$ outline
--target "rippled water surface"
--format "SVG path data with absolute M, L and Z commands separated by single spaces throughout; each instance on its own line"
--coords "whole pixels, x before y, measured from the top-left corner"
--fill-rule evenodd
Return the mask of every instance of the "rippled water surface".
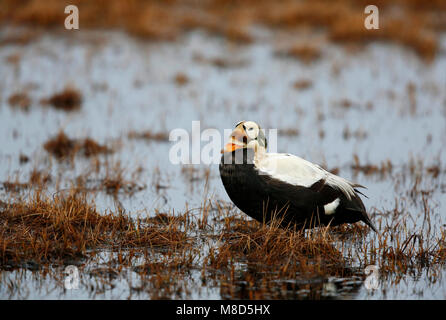
M 63 173 L 62 188 L 66 187 L 91 164 L 89 160 L 78 158 L 75 166 L 58 163 L 41 146 L 61 129 L 70 137 L 81 138 L 90 137 L 101 143 L 117 146 L 117 152 L 109 156 L 110 161 L 120 161 L 129 177 L 138 168 L 142 168 L 136 179 L 142 190 L 115 198 L 100 192 L 94 196 L 98 211 L 115 210 L 119 207 L 132 217 L 152 215 L 156 212 L 180 212 L 201 206 L 206 198 L 229 201 L 219 177 L 218 165 L 194 165 L 193 177 L 186 170 L 191 167 L 169 163 L 169 151 L 174 143 L 129 139 L 128 134 L 133 131 L 169 132 L 178 128 L 186 129 L 192 139 L 192 121 L 200 120 L 200 129 L 216 128 L 223 136 L 224 129 L 231 129 L 239 120 L 254 120 L 266 129 L 278 129 L 277 151 L 295 154 L 319 164 L 367 187 L 364 203 L 376 220 L 372 213 L 390 211 L 399 203 L 404 203 L 405 210 L 418 224 L 424 218 L 418 202 L 407 200 L 415 179 L 411 168 L 439 166 L 441 172 L 434 178 L 423 170 L 420 188 L 432 190 L 429 196 L 433 228 L 439 233 L 444 228 L 446 200 L 444 178 L 446 134 L 446 37 L 441 43 L 442 49 L 435 61 L 428 65 L 403 47 L 386 44 L 371 44 L 363 48 L 349 49 L 328 44 L 322 44 L 322 58 L 309 64 L 277 54 L 278 47 L 292 36 L 285 33 L 277 35 L 261 29 L 256 31 L 262 40 L 247 46 L 238 46 L 200 32 L 191 33 L 174 42 L 144 43 L 118 32 L 83 32 L 69 38 L 50 33 L 24 46 L 6 45 L 0 47 L 0 146 L 0 182 L 10 180 L 26 181 L 32 168 L 50 168 L 54 175 Z M 111 278 L 105 284 L 96 280 L 97 266 L 85 266 L 81 275 L 81 284 L 79 290 L 63 290 L 64 275 L 62 266 L 54 266 L 47 275 L 29 267 L 0 273 L 0 295 L 2 299 L 29 298 L 70 299 L 147 298 L 152 296 L 131 289 L 141 279 L 131 269 Z M 437 281 L 429 280 L 432 275 L 428 269 L 401 276 L 399 281 L 382 279 L 377 290 L 366 290 L 362 278 L 322 280 L 311 285 L 325 292 L 324 297 L 355 299 L 445 299 L 445 268 L 437 276 Z M 66 87 L 76 87 L 83 95 L 82 109 L 69 113 L 42 106 L 39 101 Z M 219 299 L 228 297 L 217 283 L 201 284 L 200 270 L 193 270 L 185 282 L 190 291 L 181 297 L 196 299 Z M 32 101 L 28 112 L 9 107 L 8 99 L 14 92 L 27 92 Z M 393 171 L 382 175 L 352 169 L 356 157 L 361 165 L 380 166 L 389 160 Z M 293 299 L 306 297 L 306 289 L 281 296 Z M 17 196 L 0 187 L 0 199 L 6 201 Z M 309 80 L 309 88 L 294 88 L 297 80 Z M 180 72 L 189 78 L 185 84 L 176 83 L 175 78 Z M 8 56 L 20 55 L 19 63 L 7 63 Z M 293 280 L 283 279 L 276 290 L 292 284 Z M 26 163 L 19 163 L 21 153 L 31 160 Z M 205 171 L 209 169 L 209 180 L 206 186 Z M 371 241 L 374 235 L 368 234 L 364 241 Z M 381 216 L 381 224 L 385 225 L 386 217 Z M 204 146 L 206 141 L 194 141 Z

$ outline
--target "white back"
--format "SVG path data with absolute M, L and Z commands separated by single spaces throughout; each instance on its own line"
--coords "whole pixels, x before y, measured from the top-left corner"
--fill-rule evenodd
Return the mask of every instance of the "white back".
M 335 175 L 325 170 L 319 166 L 301 158 L 290 154 L 274 153 L 264 153 L 254 160 L 255 166 L 259 172 L 259 174 L 266 174 L 274 178 L 293 185 L 309 187 L 323 178 L 327 184 L 339 190 L 345 194 L 349 200 L 350 198 L 356 194 L 353 188 L 354 184 L 345 179 Z

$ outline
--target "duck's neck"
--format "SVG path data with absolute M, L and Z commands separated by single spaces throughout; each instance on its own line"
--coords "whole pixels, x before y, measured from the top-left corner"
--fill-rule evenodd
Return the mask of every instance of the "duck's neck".
M 266 149 L 264 147 L 258 146 L 255 151 L 254 161 L 255 160 L 260 160 L 264 159 L 264 158 L 266 155 Z

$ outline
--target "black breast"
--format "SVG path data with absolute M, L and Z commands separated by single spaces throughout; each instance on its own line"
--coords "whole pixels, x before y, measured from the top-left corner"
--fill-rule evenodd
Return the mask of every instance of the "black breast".
M 275 214 L 284 226 L 291 224 L 299 228 L 305 228 L 323 223 L 324 215 L 320 217 L 313 215 L 318 213 L 319 208 L 314 204 L 318 202 L 316 198 L 319 194 L 310 189 L 291 185 L 272 178 L 267 175 L 260 174 L 253 164 L 254 152 L 248 149 L 238 149 L 233 152 L 223 154 L 219 168 L 222 181 L 225 188 L 230 198 L 238 208 L 251 217 L 261 222 L 269 222 Z

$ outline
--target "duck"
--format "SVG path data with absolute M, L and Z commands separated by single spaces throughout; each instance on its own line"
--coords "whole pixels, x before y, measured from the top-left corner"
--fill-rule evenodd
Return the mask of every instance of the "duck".
M 275 220 L 279 226 L 284 228 L 307 229 L 324 226 L 330 227 L 348 223 L 352 224 L 361 221 L 377 233 L 377 231 L 368 214 L 360 196 L 366 196 L 358 189 L 366 187 L 359 184 L 354 183 L 327 171 L 320 166 L 297 156 L 287 153 L 267 153 L 267 140 L 263 129 L 255 121 L 240 121 L 236 125 L 223 149 L 219 167 L 220 176 L 227 194 L 236 207 L 252 218 L 262 223 L 269 224 Z

